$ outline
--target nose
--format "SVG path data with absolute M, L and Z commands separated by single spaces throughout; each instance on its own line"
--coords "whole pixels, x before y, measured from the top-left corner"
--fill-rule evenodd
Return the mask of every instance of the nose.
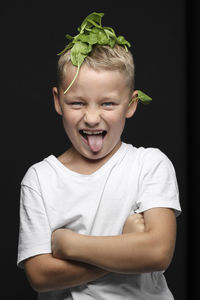
M 89 108 L 85 110 L 84 119 L 85 124 L 89 127 L 92 128 L 98 126 L 100 122 L 100 113 L 98 109 L 93 109 Z

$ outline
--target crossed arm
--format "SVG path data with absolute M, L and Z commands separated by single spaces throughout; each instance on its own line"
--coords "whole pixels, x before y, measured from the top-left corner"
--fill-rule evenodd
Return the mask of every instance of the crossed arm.
M 52 254 L 39 255 L 26 260 L 25 263 L 25 269 L 30 282 L 35 290 L 39 291 L 43 291 L 76 286 L 95 280 L 111 272 L 124 273 L 139 273 L 163 270 L 167 268 L 171 261 L 173 254 L 175 244 L 176 232 L 176 222 L 174 213 L 171 209 L 163 208 L 155 208 L 144 212 L 143 217 L 140 215 L 134 215 L 129 217 L 124 226 L 123 234 L 114 236 L 90 236 L 78 234 L 68 229 L 59 229 L 54 232 L 52 236 Z

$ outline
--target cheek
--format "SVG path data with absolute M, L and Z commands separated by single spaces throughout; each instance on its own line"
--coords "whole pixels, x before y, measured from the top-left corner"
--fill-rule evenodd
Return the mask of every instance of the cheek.
M 67 126 L 72 127 L 70 126 L 75 126 L 77 123 L 81 118 L 81 117 L 80 113 L 75 112 L 71 111 L 65 111 L 63 114 L 63 123 Z
M 110 114 L 109 117 L 107 115 L 107 123 L 110 128 L 111 132 L 110 130 L 111 136 L 113 141 L 118 141 L 119 137 L 121 137 L 121 135 L 123 131 L 125 123 L 125 118 L 122 113 L 121 115 L 120 113 L 118 114 Z
M 111 127 L 123 127 L 125 122 L 125 116 L 124 112 L 118 111 L 120 112 L 112 111 L 114 112 L 110 112 L 104 115 L 103 117 Z

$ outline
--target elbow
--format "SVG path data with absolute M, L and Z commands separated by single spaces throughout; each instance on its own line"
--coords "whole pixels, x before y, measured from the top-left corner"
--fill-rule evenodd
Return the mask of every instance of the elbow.
M 172 250 L 165 247 L 161 247 L 155 251 L 154 264 L 154 268 L 156 269 L 152 271 L 160 271 L 167 270 L 170 265 L 170 264 L 172 260 L 173 255 L 173 251 Z
M 40 284 L 39 284 L 36 282 L 29 280 L 30 285 L 34 291 L 38 293 L 45 292 L 46 291 L 45 287 Z
M 35 280 L 30 281 L 32 280 L 29 280 L 31 286 L 33 290 L 37 292 L 37 293 L 46 292 L 52 290 L 49 287 L 47 282 L 40 280 L 42 279 L 38 280 L 34 279 Z
M 30 285 L 34 291 L 38 293 L 45 292 L 49 290 L 47 284 L 44 279 L 45 278 L 41 278 L 40 274 L 30 274 L 30 273 L 26 271 L 26 275 Z
M 160 258 L 157 258 L 156 260 L 152 271 L 162 271 L 167 270 L 168 266 L 169 268 L 170 262 L 170 261 L 164 257 Z
M 163 257 L 160 265 L 162 268 L 161 270 L 167 270 L 169 267 L 171 263 L 173 255 L 170 255 L 168 254 Z
M 49 291 L 50 290 L 48 276 L 46 276 L 44 271 L 43 270 L 38 264 L 33 261 L 37 259 L 32 258 L 34 259 L 29 259 L 26 261 L 24 263 L 25 272 L 30 285 L 34 291 L 39 292 L 37 293 Z

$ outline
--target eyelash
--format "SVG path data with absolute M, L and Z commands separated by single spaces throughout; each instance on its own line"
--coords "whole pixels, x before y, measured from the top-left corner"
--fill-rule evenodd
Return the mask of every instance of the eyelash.
M 115 104 L 112 102 L 106 102 L 102 104 L 104 105 L 102 106 L 107 106 L 105 107 L 109 106 L 113 106 Z
M 69 104 L 73 106 L 75 105 L 76 106 L 81 106 L 85 104 L 81 102 L 73 102 Z
M 111 108 L 116 104 L 112 102 L 104 102 L 103 104 L 102 102 L 102 106 L 105 108 Z M 72 106 L 77 107 L 81 107 L 85 105 L 83 102 L 70 102 L 72 103 L 68 103 Z

